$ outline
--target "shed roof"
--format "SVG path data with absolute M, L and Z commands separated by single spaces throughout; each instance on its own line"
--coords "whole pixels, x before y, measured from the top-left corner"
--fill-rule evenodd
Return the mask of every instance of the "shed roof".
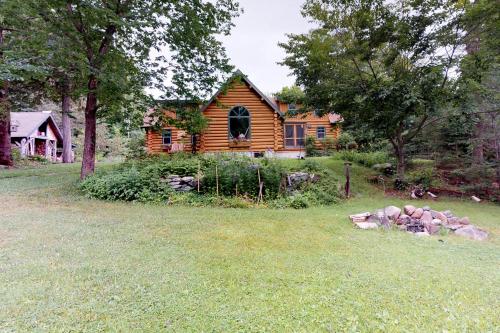
M 53 126 L 55 134 L 59 140 L 62 140 L 62 135 L 50 112 L 11 112 L 11 125 L 15 125 L 18 126 L 16 131 L 11 133 L 11 137 L 16 138 L 28 137 L 32 135 L 44 122 L 49 121 Z

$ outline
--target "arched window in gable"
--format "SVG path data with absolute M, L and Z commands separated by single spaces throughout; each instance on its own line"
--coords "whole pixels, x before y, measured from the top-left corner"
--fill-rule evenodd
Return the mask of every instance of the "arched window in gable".
M 250 140 L 251 134 L 250 130 L 251 124 L 250 113 L 245 107 L 241 106 L 236 106 L 230 110 L 228 122 L 229 136 L 230 139 L 243 140 Z

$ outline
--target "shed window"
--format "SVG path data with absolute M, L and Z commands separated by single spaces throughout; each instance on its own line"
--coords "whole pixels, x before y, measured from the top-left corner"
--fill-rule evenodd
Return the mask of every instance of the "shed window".
M 232 109 L 229 113 L 229 119 L 228 123 L 229 129 L 229 139 L 246 140 L 250 140 L 250 113 L 245 107 L 241 106 L 237 106 Z
M 164 145 L 168 145 L 172 144 L 172 130 L 170 129 L 164 129 L 162 132 L 162 144 Z
M 326 135 L 325 127 L 317 127 L 316 131 L 317 137 L 317 139 L 323 139 L 327 136 Z
M 296 111 L 297 107 L 296 109 L 296 105 L 295 103 L 292 103 L 288 104 L 288 111 Z

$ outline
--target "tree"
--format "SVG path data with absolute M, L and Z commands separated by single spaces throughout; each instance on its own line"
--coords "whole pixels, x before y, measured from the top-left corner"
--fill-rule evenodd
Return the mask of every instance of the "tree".
M 163 106 L 167 106 L 175 109 L 175 117 L 169 116 L 164 113 L 158 124 L 166 124 L 177 128 L 186 132 L 191 138 L 191 144 L 192 154 L 196 154 L 197 150 L 198 138 L 205 130 L 208 126 L 209 122 L 207 118 L 202 113 L 199 108 L 199 103 L 184 103 L 181 101 L 177 101 Z M 161 106 L 157 109 L 164 110 Z
M 25 3 L 12 0 L 4 0 L 0 2 L 0 119 L 0 164 L 9 167 L 13 165 L 11 147 L 10 124 L 10 114 L 12 103 L 9 97 L 12 85 L 22 86 L 28 84 L 31 80 L 41 78 L 44 74 L 43 66 L 37 64 L 41 55 L 39 51 L 39 44 L 29 42 L 29 36 L 41 27 L 37 21 L 33 19 L 33 14 Z
M 317 22 L 319 27 L 306 34 L 288 36 L 288 42 L 279 44 L 288 52 L 283 64 L 291 68 L 297 79 L 297 83 L 305 88 L 306 102 L 323 114 L 334 111 L 360 126 L 378 133 L 389 140 L 397 158 L 398 176 L 403 180 L 405 172 L 405 147 L 418 135 L 425 124 L 439 113 L 440 109 L 449 99 L 450 81 L 450 71 L 456 67 L 463 35 L 462 23 L 463 9 L 458 3 L 450 1 L 419 0 L 396 2 L 377 0 L 346 1 L 342 0 L 308 0 L 303 8 L 303 13 Z
M 275 97 L 279 100 L 283 102 L 288 104 L 293 103 L 302 103 L 305 98 L 305 95 L 301 88 L 295 85 L 293 86 L 287 87 L 283 87 L 281 91 L 274 94 Z
M 103 117 L 112 110 L 124 105 L 127 96 L 133 95 L 138 98 L 143 94 L 142 88 L 148 85 L 163 88 L 168 96 L 176 95 L 188 97 L 198 95 L 200 91 L 210 91 L 219 80 L 221 72 L 231 71 L 223 46 L 215 37 L 220 34 L 228 34 L 232 26 L 231 19 L 239 13 L 238 4 L 231 0 L 205 1 L 148 0 L 142 1 L 120 0 L 36 0 L 31 0 L 31 4 L 50 26 L 52 31 L 64 35 L 68 42 L 64 53 L 75 53 L 86 66 L 85 72 L 86 78 L 85 134 L 81 178 L 85 177 L 94 171 L 95 162 L 96 124 L 98 116 Z M 168 56 L 151 57 L 151 50 L 160 51 L 161 48 L 168 48 L 169 52 Z M 164 86 L 168 76 L 173 85 L 166 90 Z M 125 93 L 122 89 L 132 89 Z

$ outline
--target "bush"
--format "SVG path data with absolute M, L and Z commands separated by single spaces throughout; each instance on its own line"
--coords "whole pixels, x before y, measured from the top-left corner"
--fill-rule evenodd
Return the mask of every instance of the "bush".
M 314 182 L 303 182 L 292 194 L 286 191 L 286 175 L 288 171 L 279 160 L 269 159 L 254 159 L 229 155 L 188 157 L 184 156 L 152 157 L 137 161 L 127 161 L 107 173 L 98 173 L 85 179 L 80 185 L 81 190 L 89 197 L 104 200 L 115 200 L 192 205 L 193 206 L 213 206 L 246 208 L 256 204 L 259 192 L 259 174 L 263 187 L 263 195 L 266 203 L 273 207 L 281 207 L 304 208 L 317 205 L 327 205 L 338 202 L 342 196 L 339 190 L 339 183 L 332 170 L 326 169 L 315 160 L 306 160 L 302 169 L 316 176 Z M 199 170 L 201 178 L 201 193 L 192 192 L 188 193 L 175 192 L 165 180 L 169 175 L 187 176 L 196 176 Z M 219 190 L 217 195 L 217 184 Z
M 286 171 L 283 166 L 276 161 L 267 159 L 258 160 L 247 158 L 233 158 L 229 159 L 222 159 L 209 164 L 204 171 L 202 184 L 204 192 L 213 194 L 217 192 L 217 176 L 218 177 L 219 194 L 227 196 L 242 195 L 248 196 L 252 198 L 257 198 L 259 191 L 259 173 L 260 179 L 263 183 L 263 194 L 269 199 L 275 199 L 279 193 L 281 185 L 281 180 Z M 217 166 L 217 174 L 216 170 L 215 166 Z
M 381 164 L 388 163 L 392 162 L 392 160 L 387 153 L 383 152 L 368 152 L 346 151 L 340 151 L 334 156 L 338 159 L 341 159 L 347 161 L 357 163 L 370 168 L 377 164 Z
M 96 174 L 88 177 L 79 185 L 83 192 L 89 197 L 104 200 L 140 201 L 143 202 L 154 202 L 167 201 L 172 192 L 171 188 L 166 183 L 162 182 L 158 174 L 149 173 L 148 170 L 142 170 L 142 172 L 135 168 L 118 170 L 103 174 Z
M 357 148 L 357 144 L 353 135 L 346 131 L 345 131 L 341 133 L 337 139 L 337 149 L 342 150 L 351 149 L 355 149 Z
M 306 156 L 312 157 L 320 155 L 316 146 L 315 137 L 311 136 L 307 136 L 305 142 L 305 146 Z
M 125 154 L 127 159 L 142 159 L 147 157 L 147 153 L 145 147 L 146 147 L 145 140 L 145 134 L 141 131 L 139 132 L 132 132 L 131 135 L 126 144 L 126 154 Z
M 428 191 L 432 187 L 436 186 L 437 182 L 437 175 L 434 168 L 430 167 L 425 168 L 416 170 L 407 173 L 407 178 L 408 182 L 417 185 L 421 185 L 424 191 Z

